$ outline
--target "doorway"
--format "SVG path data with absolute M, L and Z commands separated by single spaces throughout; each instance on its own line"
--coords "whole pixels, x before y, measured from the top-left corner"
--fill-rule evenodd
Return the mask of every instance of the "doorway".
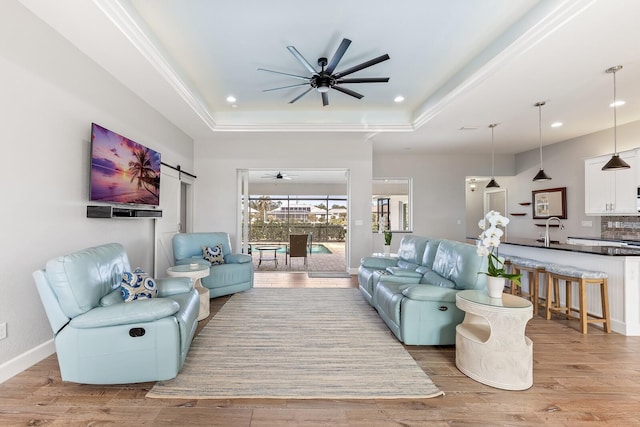
M 347 169 L 247 169 L 238 171 L 239 204 L 238 227 L 239 245 L 244 252 L 253 255 L 255 271 L 346 272 L 348 250 L 349 174 Z M 288 257 L 289 235 L 303 234 L 308 236 L 308 257 Z

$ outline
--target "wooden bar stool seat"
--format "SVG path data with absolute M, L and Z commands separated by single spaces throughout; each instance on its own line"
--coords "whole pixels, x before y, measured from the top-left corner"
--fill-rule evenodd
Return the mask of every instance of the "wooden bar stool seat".
M 581 333 L 587 334 L 587 327 L 589 323 L 603 323 L 603 328 L 607 333 L 611 333 L 611 325 L 608 300 L 607 275 L 605 272 L 586 270 L 570 266 L 550 265 L 547 268 L 548 281 L 547 279 L 547 293 L 546 316 L 547 320 L 551 319 L 551 314 L 555 313 L 570 319 L 574 318 L 572 312 L 578 312 L 581 326 Z M 601 315 L 587 312 L 587 285 L 598 285 L 600 288 L 601 310 Z M 577 309 L 572 307 L 572 283 L 578 283 L 579 291 L 579 308 Z M 559 281 L 561 280 L 565 281 L 565 304 L 562 306 L 559 292 L 560 288 Z
M 531 259 L 508 255 L 505 256 L 506 264 L 510 266 L 511 272 L 514 274 L 527 274 L 529 286 L 528 292 L 524 292 L 521 286 L 517 286 L 512 283 L 510 289 L 512 294 L 518 295 L 531 301 L 533 305 L 533 315 L 538 314 L 539 300 L 540 300 L 539 291 L 540 282 L 539 281 L 540 274 L 546 273 L 546 267 L 548 264 L 543 262 Z

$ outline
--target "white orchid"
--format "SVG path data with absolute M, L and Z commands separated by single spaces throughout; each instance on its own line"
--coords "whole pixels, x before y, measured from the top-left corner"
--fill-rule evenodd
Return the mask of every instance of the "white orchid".
M 506 227 L 510 220 L 502 215 L 498 212 L 493 210 L 487 213 L 478 223 L 479 228 L 484 231 L 480 235 L 477 242 L 477 254 L 480 256 L 488 256 L 488 269 L 487 273 L 478 273 L 496 277 L 504 277 L 519 285 L 520 274 L 509 274 L 504 271 L 504 264 L 494 252 L 496 251 L 501 242 L 500 239 L 504 234 L 503 230 L 497 227 Z M 490 224 L 487 229 L 487 222 Z

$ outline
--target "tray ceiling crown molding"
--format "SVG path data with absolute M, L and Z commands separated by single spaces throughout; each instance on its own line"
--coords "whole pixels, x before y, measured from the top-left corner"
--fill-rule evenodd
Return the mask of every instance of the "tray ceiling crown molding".
M 385 112 L 380 112 L 366 122 L 355 120 L 349 122 L 348 114 L 331 123 L 331 112 L 322 111 L 327 123 L 308 123 L 301 117 L 300 122 L 292 122 L 290 113 L 270 114 L 271 123 L 254 121 L 248 114 L 217 114 L 209 109 L 201 97 L 181 75 L 177 68 L 156 42 L 150 38 L 151 32 L 129 2 L 124 0 L 94 0 L 95 4 L 165 80 L 196 115 L 212 131 L 299 132 L 303 131 L 318 132 L 411 132 L 417 130 L 436 116 L 463 93 L 482 81 L 493 73 L 504 63 L 526 51 L 581 12 L 595 0 L 542 1 L 521 19 L 514 24 L 493 43 L 467 64 L 427 99 L 419 108 L 404 119 L 397 114 L 391 116 L 391 122 L 381 118 Z

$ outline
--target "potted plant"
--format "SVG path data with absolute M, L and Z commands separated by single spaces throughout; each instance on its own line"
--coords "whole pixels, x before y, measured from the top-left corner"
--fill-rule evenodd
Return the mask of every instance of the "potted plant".
M 504 268 L 504 263 L 497 254 L 500 243 L 500 239 L 504 233 L 498 226 L 506 227 L 509 223 L 509 219 L 503 216 L 499 212 L 491 210 L 479 222 L 479 228 L 483 230 L 479 237 L 477 244 L 477 254 L 480 256 L 488 256 L 488 265 L 487 272 L 478 272 L 487 276 L 487 287 L 490 298 L 501 298 L 505 283 L 507 279 L 519 286 L 521 274 L 511 274 L 506 272 Z
M 385 240 L 384 249 L 384 254 L 386 255 L 390 254 L 390 247 L 392 239 L 392 232 L 388 230 L 383 231 L 384 237 L 384 242 Z

